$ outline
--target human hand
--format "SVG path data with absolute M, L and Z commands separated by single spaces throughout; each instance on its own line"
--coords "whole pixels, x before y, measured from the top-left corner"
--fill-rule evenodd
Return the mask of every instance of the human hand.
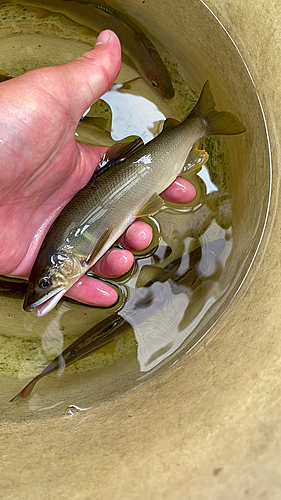
M 61 210 L 69 201 L 90 179 L 106 148 L 86 145 L 75 140 L 75 131 L 82 114 L 111 87 L 119 72 L 121 64 L 121 53 L 119 41 L 115 34 L 108 30 L 101 33 L 97 40 L 95 48 L 73 61 L 59 66 L 35 70 L 9 81 L 1 83 L 0 106 L 0 248 L 0 274 L 28 278 L 41 244 L 50 226 Z M 105 254 L 93 268 L 96 273 L 108 278 L 119 277 L 131 268 L 134 258 L 130 250 L 140 251 L 148 247 L 152 239 L 152 228 L 141 220 L 137 220 L 127 230 L 122 239 L 122 244 L 128 250 L 114 248 Z M 112 305 L 117 299 L 116 291 L 104 282 L 84 276 L 68 291 L 67 296 L 88 304 L 106 306 Z M 186 180 L 179 178 L 166 191 L 166 197 L 172 201 L 184 203 L 191 201 L 194 195 L 194 189 Z

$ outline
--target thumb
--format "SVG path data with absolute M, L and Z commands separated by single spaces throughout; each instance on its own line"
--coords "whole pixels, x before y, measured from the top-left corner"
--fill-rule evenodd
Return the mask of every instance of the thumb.
M 61 83 L 63 83 L 65 93 L 64 93 L 66 101 L 65 104 L 68 108 L 71 102 L 71 114 L 75 122 L 79 121 L 83 113 L 111 87 L 118 75 L 121 67 L 121 49 L 118 37 L 111 30 L 104 30 L 98 37 L 94 48 L 73 61 L 69 62 L 57 67 L 60 73 Z

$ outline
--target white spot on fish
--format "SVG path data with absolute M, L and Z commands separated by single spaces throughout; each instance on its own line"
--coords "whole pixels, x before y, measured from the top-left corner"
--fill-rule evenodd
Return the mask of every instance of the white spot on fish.
M 133 163 L 139 163 L 147 165 L 150 165 L 152 162 L 151 154 L 148 154 L 143 156 L 135 162 Z

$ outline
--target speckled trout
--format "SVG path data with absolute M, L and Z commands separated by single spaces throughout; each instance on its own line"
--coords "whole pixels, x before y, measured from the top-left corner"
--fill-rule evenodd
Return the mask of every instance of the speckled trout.
M 109 149 L 89 183 L 75 195 L 73 199 L 68 203 L 51 226 L 43 242 L 31 272 L 24 303 L 24 309 L 31 312 L 37 306 L 37 315 L 41 316 L 51 311 L 68 289 L 100 259 L 103 254 L 109 249 L 136 218 L 156 213 L 163 207 L 163 199 L 158 195 L 169 186 L 184 169 L 193 169 L 207 160 L 206 153 L 193 147 L 197 140 L 204 136 L 216 134 L 240 134 L 246 129 L 232 113 L 216 111 L 213 97 L 207 80 L 204 86 L 197 104 L 186 119 L 181 123 L 170 119 L 166 120 L 163 131 L 155 138 L 145 145 L 138 138 L 131 145 L 117 144 Z

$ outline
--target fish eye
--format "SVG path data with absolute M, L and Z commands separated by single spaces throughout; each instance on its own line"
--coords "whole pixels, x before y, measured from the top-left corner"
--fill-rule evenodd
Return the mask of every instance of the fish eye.
M 38 286 L 43 289 L 50 287 L 52 284 L 51 280 L 49 278 L 43 277 L 44 278 L 40 278 L 37 283 L 38 283 Z

